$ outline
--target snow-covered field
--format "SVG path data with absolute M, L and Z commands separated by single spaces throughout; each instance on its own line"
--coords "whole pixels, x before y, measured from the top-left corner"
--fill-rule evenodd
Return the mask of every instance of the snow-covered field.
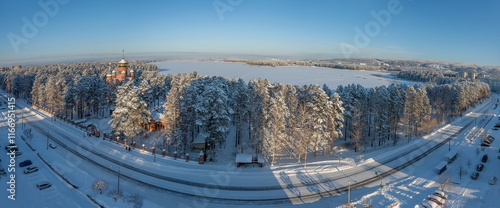
M 117 187 L 118 171 L 121 175 L 120 188 L 126 196 L 137 195 L 143 198 L 143 207 L 337 207 L 347 202 L 345 188 L 350 180 L 354 184 L 381 172 L 389 171 L 462 129 L 451 142 L 440 147 L 421 160 L 384 178 L 382 190 L 378 180 L 364 184 L 364 188 L 354 189 L 351 194 L 351 200 L 358 208 L 371 203 L 371 207 L 412 207 L 421 202 L 449 177 L 450 181 L 445 189 L 450 195 L 447 207 L 495 207 L 496 196 L 500 194 L 498 185 L 487 185 L 489 177 L 500 174 L 500 160 L 496 158 L 498 154 L 499 141 L 493 141 L 491 148 L 479 149 L 479 139 L 471 139 L 480 134 L 481 126 L 488 132 L 498 120 L 500 109 L 491 109 L 496 100 L 490 99 L 465 116 L 423 138 L 389 151 L 384 149 L 356 156 L 356 160 L 349 158 L 339 160 L 335 158 L 326 161 L 310 162 L 307 168 L 291 165 L 259 168 L 255 167 L 236 168 L 222 164 L 211 164 L 199 165 L 193 162 L 157 157 L 155 162 L 152 155 L 142 153 L 138 150 L 124 151 L 123 146 L 96 138 L 84 137 L 81 131 L 59 121 L 54 121 L 42 113 L 18 101 L 19 111 L 27 121 L 26 128 L 33 129 L 33 139 L 24 141 L 18 137 L 17 142 L 23 155 L 19 156 L 18 160 L 31 159 L 41 170 L 27 175 L 17 172 L 18 200 L 12 201 L 7 198 L 7 191 L 0 198 L 0 204 L 12 207 L 60 207 L 96 207 L 85 195 L 90 195 L 106 207 L 132 207 L 133 205 L 120 199 L 116 202 L 106 194 L 100 195 L 92 190 L 92 183 L 99 178 L 109 184 L 109 191 Z M 448 148 L 463 150 L 457 160 L 449 165 L 448 170 L 438 176 L 434 167 L 443 160 L 443 156 L 448 152 Z M 484 153 L 490 154 L 490 158 L 477 181 L 471 180 L 470 175 Z M 199 186 L 157 178 L 137 171 L 132 168 L 137 168 L 150 173 L 185 181 L 203 184 Z M 61 174 L 80 188 L 74 189 L 39 159 L 36 153 L 38 153 Z M 42 180 L 52 181 L 53 187 L 45 190 L 36 190 L 33 184 Z M 2 109 L 0 134 L 6 135 L 6 109 Z M 390 162 L 383 162 L 394 156 L 411 150 L 409 154 Z M 87 160 L 70 152 L 60 145 L 65 145 L 74 149 Z M 60 144 L 56 149 L 46 148 L 47 136 L 50 143 L 55 145 Z M 221 199 L 211 201 L 203 198 L 186 196 L 186 194 Z M 104 155 L 110 159 L 121 161 L 119 165 L 102 158 L 98 154 Z M 289 200 L 263 201 L 258 199 L 290 198 Z M 460 164 L 465 172 L 461 180 L 458 175 Z M 258 200 L 247 202 L 226 200 L 222 199 L 241 199 Z M 7 156 L 1 154 L 2 166 L 6 166 Z M 2 186 L 6 189 L 7 177 L 1 176 Z M 499 139 L 499 131 L 491 131 L 492 135 Z M 75 145 L 81 145 L 94 152 L 92 153 Z M 2 135 L 1 146 L 7 143 Z M 26 144 L 30 144 L 36 151 L 31 150 Z
M 154 62 L 152 63 L 160 66 L 160 72 L 173 75 L 181 73 L 189 73 L 195 71 L 202 75 L 216 76 L 220 76 L 228 78 L 241 78 L 246 81 L 259 78 L 267 79 L 271 82 L 278 82 L 286 84 L 306 85 L 313 84 L 317 84 L 321 86 L 326 83 L 332 89 L 336 89 L 338 85 L 359 84 L 365 87 L 374 87 L 384 85 L 388 86 L 392 83 L 402 83 L 412 85 L 419 83 L 397 79 L 391 75 L 385 72 L 363 71 L 348 70 L 314 67 L 264 67 L 247 65 L 243 63 L 215 62 L 203 61 L 167 61 L 165 62 Z

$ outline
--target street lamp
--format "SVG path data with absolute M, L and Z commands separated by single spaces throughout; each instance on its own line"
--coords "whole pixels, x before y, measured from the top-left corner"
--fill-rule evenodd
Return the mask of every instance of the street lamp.
M 350 179 L 348 183 L 348 204 L 350 207 L 350 191 L 351 181 L 356 182 L 358 182 Z
M 382 190 L 383 186 L 383 177 L 382 176 L 378 174 L 379 173 L 375 171 L 375 174 L 379 177 L 381 181 L 380 183 L 380 187 Z
M 117 191 L 119 194 L 120 190 L 120 173 L 121 175 L 120 170 L 120 165 L 118 166 L 117 179 Z M 113 166 L 108 166 L 112 169 L 113 169 Z

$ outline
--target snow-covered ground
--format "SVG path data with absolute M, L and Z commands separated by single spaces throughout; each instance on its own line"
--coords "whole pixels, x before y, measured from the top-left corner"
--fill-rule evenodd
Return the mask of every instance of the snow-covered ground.
M 324 161 L 312 162 L 305 168 L 299 165 L 286 165 L 260 168 L 256 167 L 237 168 L 221 164 L 209 164 L 202 165 L 181 160 L 174 160 L 170 157 L 153 156 L 138 150 L 125 151 L 122 145 L 116 144 L 93 137 L 85 137 L 81 131 L 60 121 L 53 121 L 50 117 L 18 101 L 19 112 L 26 120 L 26 128 L 33 130 L 33 138 L 25 141 L 18 138 L 17 143 L 24 154 L 18 157 L 30 159 L 40 168 L 39 172 L 26 175 L 18 172 L 18 191 L 20 200 L 25 194 L 34 200 L 10 202 L 6 196 L 0 198 L 0 203 L 12 205 L 16 207 L 32 207 L 35 200 L 38 207 L 73 207 L 72 203 L 85 207 L 95 206 L 85 195 L 89 195 L 106 207 L 132 207 L 133 205 L 120 199 L 116 202 L 106 194 L 100 195 L 92 190 L 92 183 L 99 178 L 109 184 L 109 191 L 118 186 L 118 171 L 121 175 L 120 187 L 127 199 L 131 194 L 143 198 L 143 207 L 291 207 L 337 207 L 347 202 L 346 188 L 350 180 L 354 187 L 368 179 L 376 177 L 375 172 L 380 173 L 391 171 L 395 172 L 382 179 L 383 189 L 378 178 L 363 184 L 363 188 L 354 189 L 351 194 L 351 200 L 358 208 L 371 201 L 372 207 L 413 207 L 439 187 L 446 177 L 455 183 L 449 183 L 445 190 L 451 195 L 447 207 L 494 207 L 495 197 L 499 192 L 498 185 L 491 186 L 486 183 L 489 177 L 500 172 L 498 156 L 498 141 L 493 142 L 492 147 L 483 150 L 490 155 L 490 159 L 477 181 L 470 180 L 470 175 L 484 152 L 476 153 L 479 146 L 478 139 L 471 140 L 483 126 L 488 131 L 498 120 L 499 109 L 490 109 L 496 100 L 490 99 L 465 116 L 423 138 L 389 151 L 384 149 L 358 155 L 355 160 L 348 158 L 339 161 L 335 158 Z M 450 141 L 450 149 L 460 148 L 462 152 L 459 158 L 449 166 L 447 171 L 438 176 L 434 168 L 448 151 L 448 145 L 441 146 L 419 161 L 397 171 L 393 171 L 407 161 L 419 155 L 452 135 L 459 130 L 463 131 Z M 38 153 L 62 175 L 80 188 L 74 189 L 52 171 L 35 154 Z M 39 191 L 34 188 L 34 183 L 41 180 L 50 180 L 54 187 Z M 0 133 L 6 135 L 5 108 L 2 112 L 2 127 Z M 459 179 L 457 174 L 460 164 L 467 173 Z M 47 136 L 50 143 L 58 148 L 46 148 Z M 2 158 L 4 168 L 7 160 L 4 154 Z M 55 200 L 50 197 L 62 197 L 66 200 Z M 6 179 L 3 175 L 1 180 L 6 187 Z M 498 131 L 490 133 L 498 138 Z M 1 140 L 2 147 L 6 145 L 6 141 Z M 26 146 L 28 142 L 36 151 Z M 402 156 L 393 160 L 395 155 Z M 74 152 L 67 151 L 64 146 Z M 64 206 L 55 203 L 64 203 Z
M 321 85 L 326 84 L 332 89 L 336 89 L 338 85 L 359 84 L 365 87 L 374 87 L 384 85 L 388 86 L 393 83 L 401 83 L 411 85 L 422 83 L 414 82 L 398 79 L 389 74 L 384 72 L 364 71 L 335 69 L 331 68 L 311 67 L 264 67 L 248 65 L 243 63 L 215 62 L 203 61 L 168 61 L 164 62 L 154 62 L 152 63 L 160 66 L 160 72 L 173 75 L 181 73 L 188 73 L 196 71 L 201 75 L 218 76 L 229 78 L 241 78 L 246 81 L 259 78 L 267 79 L 271 82 L 278 82 L 288 84 L 304 85 L 315 84 Z

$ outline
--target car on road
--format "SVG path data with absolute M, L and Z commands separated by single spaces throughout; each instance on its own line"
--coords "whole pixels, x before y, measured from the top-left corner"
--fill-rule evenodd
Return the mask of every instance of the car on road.
M 496 178 L 495 176 L 493 177 L 489 180 L 489 184 L 491 185 L 495 185 L 497 180 L 497 176 Z
M 15 154 L 16 157 L 22 155 L 22 152 L 16 151 Z
M 30 160 L 26 160 L 22 162 L 18 165 L 21 167 L 23 167 L 28 166 L 32 164 L 32 161 Z
M 482 171 L 484 167 L 484 164 L 478 164 L 476 168 L 477 171 Z
M 495 127 L 493 128 L 491 129 L 493 130 L 499 130 L 499 127 Z
M 486 153 L 482 158 L 482 160 L 481 161 L 485 163 L 488 161 L 488 156 Z
M 24 174 L 27 174 L 32 173 L 38 171 L 38 168 L 35 166 L 31 167 L 28 167 L 25 171 L 24 169 Z
M 430 201 L 437 203 L 439 205 L 444 205 L 446 202 L 446 200 L 434 195 L 429 195 L 427 199 Z
M 477 172 L 475 172 L 471 175 L 471 179 L 476 180 L 478 179 L 479 175 L 479 173 Z
M 448 195 L 444 192 L 440 190 L 436 190 L 433 195 L 440 197 L 443 199 L 447 199 L 448 197 Z
M 0 175 L 5 175 L 6 173 L 4 168 L 2 167 L 0 167 Z
M 42 182 L 41 182 L 36 185 L 37 189 L 41 190 L 51 187 L 51 183 L 46 181 Z

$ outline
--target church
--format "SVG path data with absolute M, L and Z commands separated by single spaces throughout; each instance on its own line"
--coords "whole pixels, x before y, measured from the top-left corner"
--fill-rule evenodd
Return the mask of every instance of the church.
M 108 73 L 106 76 L 106 83 L 109 84 L 115 83 L 119 83 L 125 80 L 134 79 L 135 75 L 133 70 L 128 71 L 128 63 L 124 58 L 124 52 L 123 50 L 122 60 L 118 62 L 118 66 L 117 70 L 112 70 L 112 65 L 113 64 L 109 63 Z

